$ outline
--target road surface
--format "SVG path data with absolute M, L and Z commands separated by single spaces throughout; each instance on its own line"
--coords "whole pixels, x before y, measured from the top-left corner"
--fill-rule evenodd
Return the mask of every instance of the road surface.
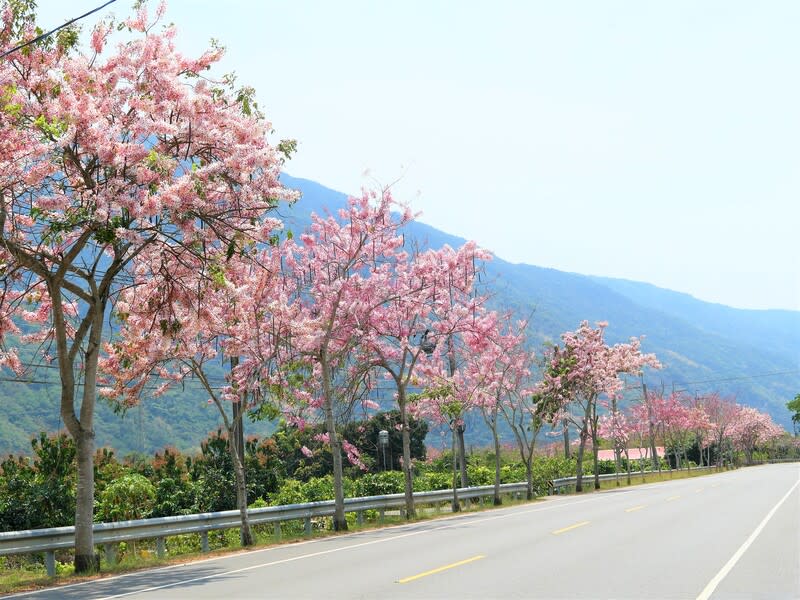
M 730 472 L 578 496 L 551 497 L 536 503 L 288 545 L 21 595 L 33 599 L 75 599 L 124 598 L 132 600 L 250 598 L 632 598 L 685 599 L 729 598 L 800 599 L 800 467 L 796 463 L 745 468 Z

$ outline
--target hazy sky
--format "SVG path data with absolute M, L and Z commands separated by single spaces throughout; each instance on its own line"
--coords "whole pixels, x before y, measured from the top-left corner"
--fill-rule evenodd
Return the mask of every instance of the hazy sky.
M 503 258 L 568 271 L 644 281 L 735 307 L 800 309 L 800 261 L 798 257 L 800 163 L 800 2 L 697 2 L 437 1 L 171 0 L 166 18 L 179 27 L 178 44 L 188 53 L 198 53 L 213 36 L 229 48 L 222 69 L 237 72 L 240 83 L 252 85 L 279 138 L 297 138 L 300 149 L 286 171 L 347 193 L 396 180 L 395 195 L 423 213 L 421 220 L 453 234 L 474 239 Z M 100 4 L 103 0 L 38 0 L 41 25 L 49 29 Z M 119 0 L 98 15 L 128 15 L 132 0 Z

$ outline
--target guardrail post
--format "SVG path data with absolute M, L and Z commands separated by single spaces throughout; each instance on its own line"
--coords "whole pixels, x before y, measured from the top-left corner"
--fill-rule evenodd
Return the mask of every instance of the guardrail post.
M 382 506 L 379 510 L 379 520 L 381 523 L 384 522 L 385 514 L 385 510 Z
M 281 529 L 281 525 L 280 521 L 276 521 L 274 525 L 274 537 L 277 539 L 281 539 L 282 535 Z
M 304 531 L 306 536 L 311 536 L 312 534 L 312 524 L 311 517 L 305 517 L 304 520 Z
M 156 540 L 156 553 L 158 558 L 163 558 L 165 554 L 165 537 L 158 537 Z
M 49 577 L 53 577 L 56 575 L 55 564 L 55 556 L 54 551 L 50 550 L 45 552 L 45 564 L 47 573 Z
M 208 553 L 209 551 L 208 532 L 203 530 L 200 534 L 201 552 Z
M 359 526 L 363 525 L 364 521 L 364 510 L 360 510 L 356 512 L 357 516 L 357 523 Z
M 107 543 L 103 545 L 106 562 L 110 565 L 116 564 L 117 560 L 117 548 L 116 544 L 112 543 Z

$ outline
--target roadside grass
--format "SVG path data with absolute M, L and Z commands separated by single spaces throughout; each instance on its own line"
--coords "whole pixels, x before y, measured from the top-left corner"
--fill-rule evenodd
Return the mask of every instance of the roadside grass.
M 118 551 L 121 559 L 110 563 L 101 551 L 101 573 L 87 576 L 76 576 L 67 553 L 57 554 L 56 575 L 52 577 L 47 576 L 42 556 L 33 561 L 28 557 L 0 557 L 0 594 L 18 593 L 84 581 L 93 578 L 98 579 L 143 570 L 182 564 L 282 545 L 352 533 L 453 516 L 450 503 L 433 506 L 418 506 L 417 519 L 408 522 L 399 511 L 387 511 L 382 521 L 377 519 L 377 513 L 359 524 L 354 514 L 348 514 L 348 532 L 335 532 L 330 529 L 330 518 L 324 518 L 314 522 L 311 536 L 305 535 L 302 521 L 282 522 L 279 535 L 274 525 L 257 525 L 253 527 L 256 542 L 252 547 L 242 548 L 239 544 L 239 532 L 235 529 L 209 533 L 210 552 L 201 552 L 199 534 L 169 537 L 166 542 L 166 556 L 156 556 L 154 540 L 145 540 L 129 547 L 122 542 Z M 648 473 L 631 472 L 631 485 L 636 485 L 696 477 L 718 473 L 716 469 L 693 470 Z M 461 513 L 479 512 L 542 501 L 542 497 L 530 501 L 505 495 L 501 506 L 494 506 L 490 498 L 483 501 L 461 501 Z M 621 473 L 618 486 L 616 481 L 601 481 L 601 491 L 627 487 L 627 474 Z M 584 494 L 595 492 L 593 476 L 584 476 Z
M 635 471 L 631 471 L 630 482 L 628 484 L 627 473 L 619 473 L 619 480 L 610 480 L 600 481 L 600 491 L 644 484 L 661 482 L 705 476 L 722 472 L 723 471 L 715 468 L 709 469 L 700 469 L 694 468 L 690 470 L 683 469 L 663 470 L 660 472 L 645 472 L 643 476 L 641 472 Z M 595 492 L 594 479 L 593 475 L 585 475 L 583 479 L 583 493 Z M 573 485 L 568 493 L 575 493 Z

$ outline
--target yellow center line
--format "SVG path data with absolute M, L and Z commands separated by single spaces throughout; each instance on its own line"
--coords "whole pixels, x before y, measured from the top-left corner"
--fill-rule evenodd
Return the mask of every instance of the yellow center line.
M 568 531 L 587 525 L 591 522 L 587 521 L 583 521 L 567 527 L 557 530 L 553 531 L 552 534 L 559 535 Z
M 625 512 L 634 512 L 642 509 L 646 507 L 646 505 L 640 505 L 638 506 L 633 507 L 626 509 L 625 508 Z
M 473 557 L 457 562 L 446 565 L 408 577 L 398 580 L 397 583 L 406 583 L 431 575 L 435 574 L 485 558 L 485 555 L 478 555 Z
M 681 496 L 680 495 L 676 495 L 668 498 L 667 501 L 673 501 L 681 498 Z

